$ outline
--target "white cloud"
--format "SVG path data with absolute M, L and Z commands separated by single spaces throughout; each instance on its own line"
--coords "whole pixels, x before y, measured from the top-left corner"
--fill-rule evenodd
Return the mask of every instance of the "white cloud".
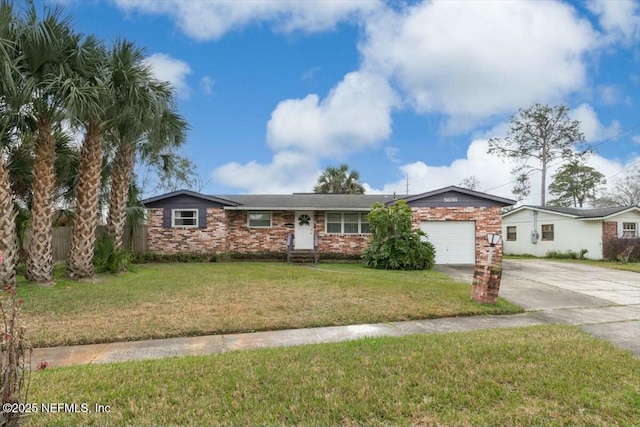
M 509 198 L 513 198 L 512 192 L 514 177 L 510 174 L 513 164 L 509 161 L 487 153 L 488 143 L 487 139 L 476 139 L 470 143 L 465 158 L 457 159 L 448 165 L 440 166 L 431 166 L 421 161 L 405 164 L 399 167 L 398 180 L 384 185 L 381 189 L 372 188 L 369 184 L 364 185 L 368 193 L 373 194 L 379 193 L 390 194 L 394 193 L 401 195 L 406 194 L 407 180 L 408 176 L 410 194 L 418 194 L 451 185 L 456 185 L 464 179 L 473 175 L 477 177 L 480 182 L 480 191 L 485 191 L 491 194 Z M 586 164 L 594 168 L 608 177 L 612 176 L 640 160 L 638 156 L 630 157 L 624 161 L 608 159 L 596 154 L 587 159 Z M 522 203 L 536 205 L 540 204 L 540 172 L 530 174 L 531 193 Z M 548 172 L 547 183 L 551 183 L 553 176 L 562 164 L 553 162 Z M 607 185 L 611 186 L 614 181 L 608 180 Z M 553 198 L 547 193 L 547 200 Z
M 571 110 L 570 114 L 573 119 L 581 122 L 581 129 L 585 136 L 586 140 L 590 143 L 597 142 L 612 138 L 621 133 L 621 126 L 619 122 L 614 120 L 607 126 L 603 125 L 598 118 L 596 113 L 592 106 L 586 103 L 584 103 Z
M 200 86 L 202 90 L 205 94 L 210 95 L 213 93 L 213 86 L 215 85 L 215 81 L 209 76 L 205 76 L 201 79 L 200 84 Z
M 241 29 L 252 24 L 269 23 L 275 30 L 284 32 L 301 31 L 309 33 L 330 30 L 339 22 L 358 18 L 381 7 L 381 2 L 377 0 L 304 1 L 292 0 L 245 0 L 241 1 L 231 0 L 203 1 L 168 0 L 160 1 L 136 0 L 114 0 L 117 6 L 126 11 L 167 15 L 176 20 L 178 26 L 185 34 L 200 40 L 213 40 L 218 39 L 230 31 Z
M 147 62 L 158 79 L 170 82 L 176 90 L 177 95 L 184 98 L 189 97 L 191 90 L 186 81 L 187 77 L 192 71 L 189 65 L 184 61 L 174 58 L 169 55 L 162 53 L 156 53 L 146 58 L 146 63 Z
M 620 87 L 613 85 L 602 85 L 597 88 L 599 97 L 602 103 L 610 106 L 623 103 L 630 105 L 631 101 L 628 96 L 623 95 L 623 91 Z
M 400 151 L 398 147 L 386 147 L 385 149 L 385 153 L 387 157 L 390 161 L 394 163 L 398 163 L 400 162 L 399 155 Z
M 635 0 L 590 0 L 587 5 L 590 10 L 599 17 L 600 25 L 609 37 L 611 42 L 620 41 L 629 44 L 636 43 L 640 38 L 640 3 Z
M 243 164 L 232 162 L 217 168 L 213 171 L 212 176 L 214 182 L 236 188 L 249 193 L 274 194 L 286 194 L 296 192 L 307 192 L 311 191 L 316 182 L 316 178 L 320 173 L 319 167 L 316 160 L 307 155 L 292 151 L 284 151 L 274 155 L 270 164 L 260 164 L 254 161 Z
M 303 72 L 300 78 L 303 81 L 310 81 L 315 79 L 316 75 L 320 72 L 321 68 L 319 67 L 313 67 Z
M 348 153 L 376 147 L 380 142 L 391 134 L 391 108 L 397 104 L 396 95 L 383 77 L 367 73 L 354 72 L 346 75 L 342 81 L 322 100 L 315 94 L 311 94 L 302 99 L 291 99 L 280 102 L 273 112 L 267 127 L 267 140 L 270 147 L 276 151 L 294 149 L 319 157 L 341 156 Z
M 478 139 L 471 142 L 467 150 L 465 158 L 454 160 L 450 165 L 440 166 L 431 166 L 422 161 L 401 165 L 399 169 L 399 180 L 386 184 L 380 189 L 371 189 L 371 193 L 400 194 L 406 194 L 407 176 L 409 183 L 409 193 L 414 194 L 425 192 L 451 185 L 455 185 L 471 175 L 475 175 L 480 182 L 481 189 L 487 189 L 500 186 L 513 180 L 510 173 L 513 165 L 498 157 L 487 154 L 488 144 L 487 139 Z M 511 198 L 511 184 L 490 192 L 493 194 Z
M 447 131 L 467 131 L 484 118 L 514 111 L 535 102 L 556 102 L 566 95 L 585 87 L 586 64 L 583 57 L 596 43 L 597 35 L 586 20 L 580 19 L 573 8 L 560 2 L 501 1 L 465 2 L 461 1 L 423 2 L 398 13 L 389 11 L 369 20 L 366 29 L 368 38 L 360 45 L 365 68 L 383 70 L 403 89 L 403 93 L 417 111 L 425 113 L 445 113 L 449 118 Z

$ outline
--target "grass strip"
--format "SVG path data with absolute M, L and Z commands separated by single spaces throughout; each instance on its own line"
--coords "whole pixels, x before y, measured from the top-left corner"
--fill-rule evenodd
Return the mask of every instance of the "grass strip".
M 28 415 L 26 426 L 220 425 L 227 426 L 250 425 L 381 425 L 570 426 L 635 426 L 640 418 L 640 359 L 570 326 L 546 325 L 541 326 L 437 335 L 366 339 L 342 343 L 237 352 L 205 357 L 189 357 L 150 361 L 62 368 L 33 372 L 29 402 L 85 403 L 93 410 L 96 404 L 109 405 L 110 413 L 40 413 Z

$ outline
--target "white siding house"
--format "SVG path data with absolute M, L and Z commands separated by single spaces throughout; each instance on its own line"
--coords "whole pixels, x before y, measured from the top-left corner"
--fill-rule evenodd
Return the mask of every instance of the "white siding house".
M 585 209 L 554 207 L 522 206 L 502 215 L 503 219 L 503 250 L 505 255 L 525 255 L 544 256 L 550 251 L 563 251 L 571 250 L 578 253 L 584 249 L 588 250 L 585 256 L 590 259 L 603 259 L 603 238 L 605 234 L 628 238 L 638 238 L 640 230 L 640 208 L 636 206 L 593 209 Z

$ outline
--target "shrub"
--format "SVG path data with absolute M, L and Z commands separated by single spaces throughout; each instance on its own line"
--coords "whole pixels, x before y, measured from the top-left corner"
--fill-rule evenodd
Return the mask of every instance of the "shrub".
M 379 203 L 374 204 L 368 216 L 372 237 L 370 244 L 363 254 L 364 265 L 370 268 L 398 270 L 419 270 L 432 268 L 435 261 L 435 247 L 426 240 L 426 234 L 420 230 L 414 231 L 411 227 L 411 210 L 404 200 L 399 200 L 394 205 L 387 207 Z
M 608 261 L 621 262 L 625 263 L 632 262 L 640 262 L 640 238 L 628 238 L 610 237 L 603 240 L 603 258 Z
M 142 254 L 133 254 L 130 259 L 132 263 L 140 264 L 149 263 L 178 263 L 201 262 L 214 262 L 219 261 L 220 256 L 216 253 L 192 252 L 185 253 L 181 252 L 173 254 L 166 254 L 150 252 Z
M 28 386 L 28 374 L 29 370 L 24 360 L 28 358 L 28 364 L 30 364 L 31 348 L 25 336 L 25 329 L 20 318 L 22 301 L 16 297 L 15 288 L 7 288 L 0 292 L 0 312 L 2 316 L 3 323 L 0 365 L 0 392 L 3 408 L 0 414 L 0 426 L 19 426 L 24 414 L 17 410 L 21 404 L 26 405 Z M 5 405 L 9 405 L 12 410 L 4 411 Z
M 572 251 L 573 250 L 561 251 L 548 251 L 545 256 L 546 258 L 557 259 L 586 259 L 585 256 L 588 251 L 587 249 L 582 249 L 578 252 Z
M 130 255 L 129 252 L 120 250 L 115 250 L 114 243 L 112 237 L 108 235 L 104 235 L 97 239 L 94 251 L 94 265 L 97 273 L 104 273 L 106 272 L 115 273 L 127 270 Z

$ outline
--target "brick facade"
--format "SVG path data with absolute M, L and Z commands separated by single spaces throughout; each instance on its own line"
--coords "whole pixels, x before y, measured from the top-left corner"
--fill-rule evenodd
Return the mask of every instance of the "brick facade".
M 172 228 L 163 226 L 164 209 L 148 209 L 148 251 L 167 254 L 198 252 L 205 253 L 222 252 L 226 251 L 227 241 L 227 223 L 225 210 L 218 208 L 206 208 L 206 228 Z
M 320 255 L 329 253 L 332 254 L 338 254 L 350 256 L 354 256 L 361 255 L 368 246 L 371 234 L 332 234 L 326 233 L 326 224 L 325 226 L 326 212 L 314 212 L 315 224 L 315 231 L 318 236 L 318 251 Z
M 489 251 L 489 244 L 487 238 L 487 234 L 492 233 L 501 233 L 502 223 L 500 207 L 422 207 L 418 208 L 413 208 L 412 224 L 414 229 L 419 229 L 421 221 L 475 221 L 476 261 L 477 264 L 486 264 Z M 498 244 L 494 249 L 493 258 L 492 263 L 501 263 L 502 259 L 502 244 Z
M 272 226 L 263 228 L 259 227 L 248 227 L 248 211 L 228 211 L 227 216 L 228 239 L 227 250 L 232 253 L 263 253 L 267 252 L 276 253 L 286 253 L 287 235 L 294 230 L 293 226 L 294 222 L 294 212 L 290 211 L 272 211 Z
M 603 221 L 602 226 L 602 235 L 603 241 L 607 239 L 608 238 L 613 238 L 618 237 L 618 226 L 617 222 L 613 221 Z
M 167 254 L 182 252 L 223 252 L 249 254 L 254 253 L 286 253 L 287 234 L 294 232 L 295 211 L 272 211 L 272 227 L 248 227 L 248 212 L 243 210 L 225 210 L 220 207 L 208 207 L 206 211 L 207 219 L 205 228 L 173 228 L 163 227 L 164 209 L 148 209 L 148 247 L 150 251 Z M 489 233 L 500 233 L 502 224 L 500 207 L 413 207 L 413 229 L 420 229 L 420 221 L 475 221 L 476 241 L 476 263 L 486 263 L 489 247 L 486 236 Z M 361 254 L 369 244 L 370 234 L 326 234 L 325 211 L 315 211 L 314 216 L 314 229 L 318 236 L 318 251 L 322 260 L 322 254 L 337 254 L 347 256 L 356 256 Z M 494 250 L 493 263 L 500 263 L 502 259 L 502 245 L 497 245 Z

